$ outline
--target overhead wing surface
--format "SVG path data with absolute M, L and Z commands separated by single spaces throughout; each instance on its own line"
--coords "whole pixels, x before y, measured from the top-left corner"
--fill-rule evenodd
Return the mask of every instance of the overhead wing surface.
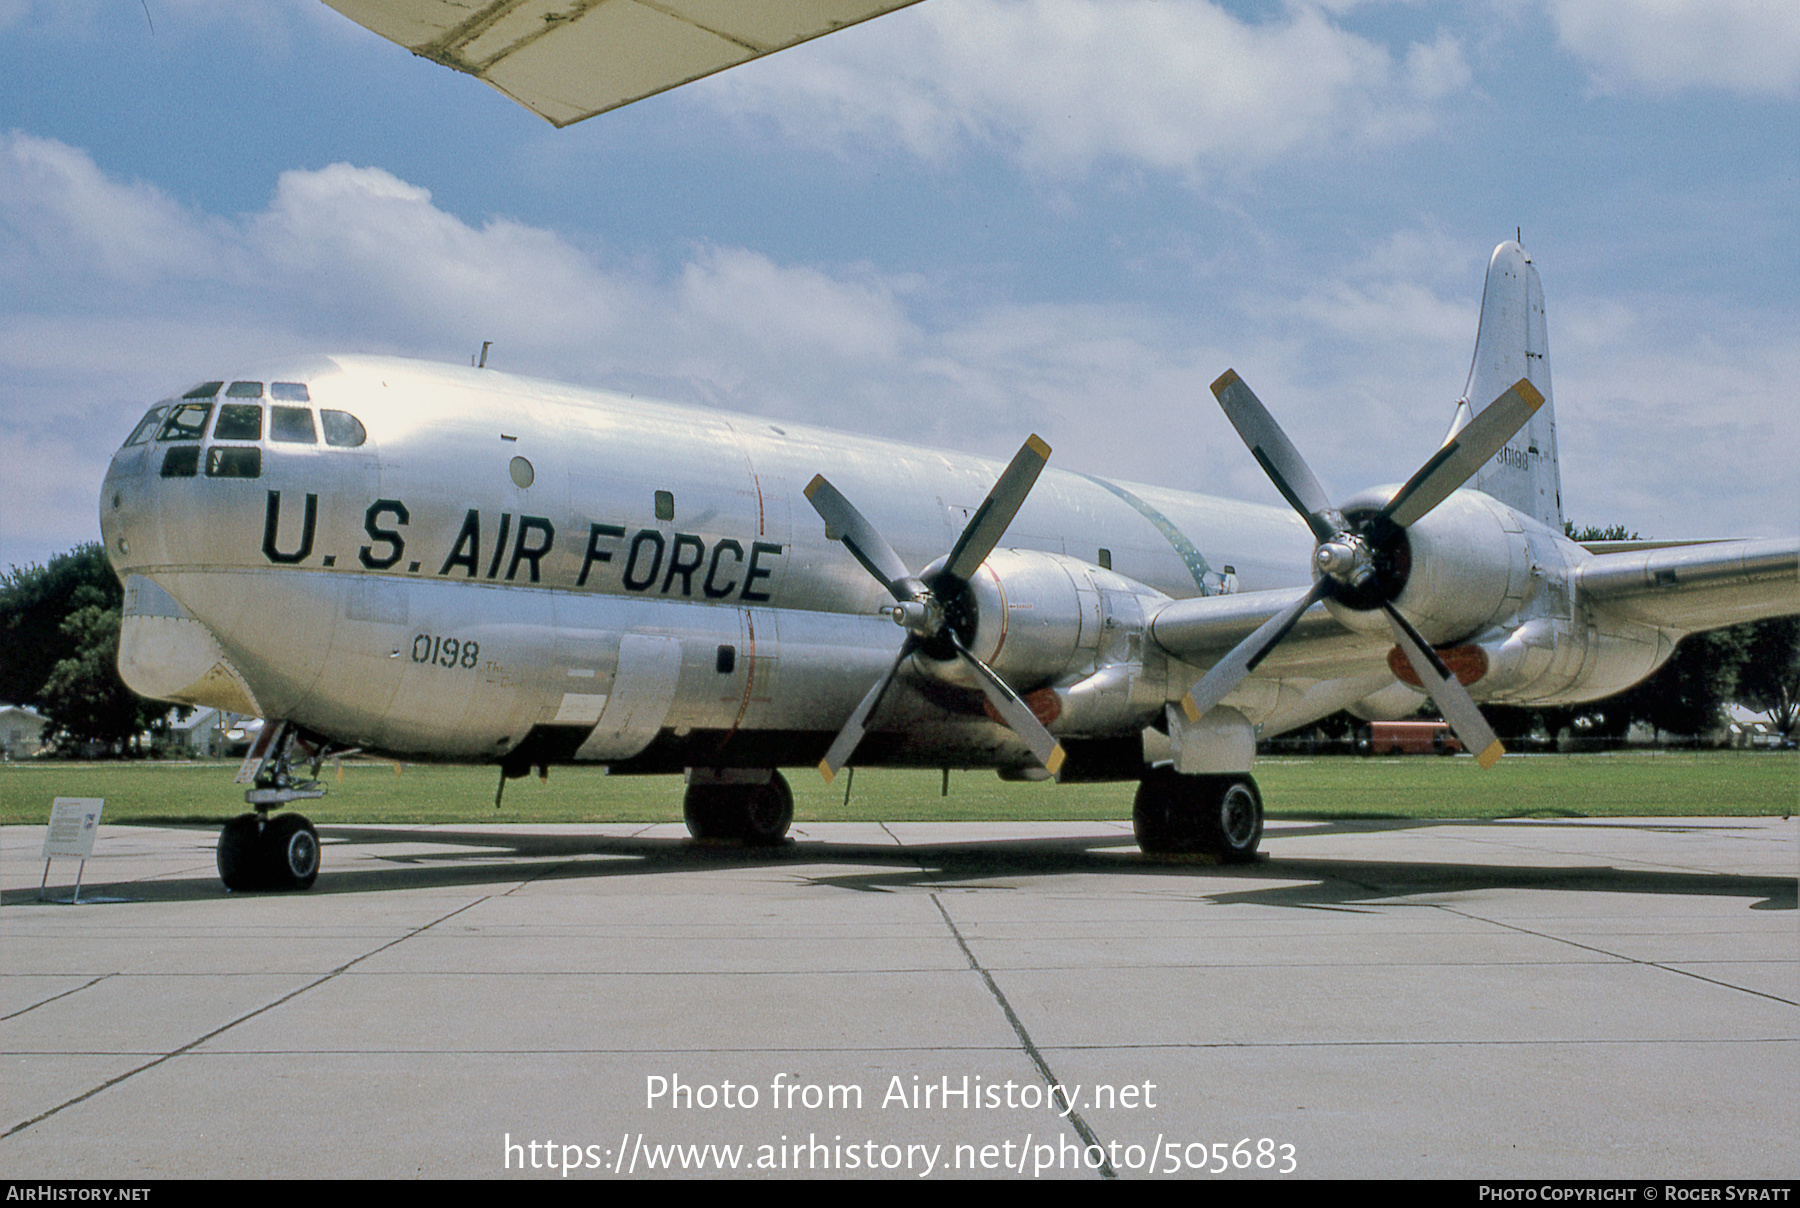
M 560 127 L 765 55 L 918 2 L 908 0 L 526 0 L 324 0 L 347 17 L 423 57 L 476 77 Z

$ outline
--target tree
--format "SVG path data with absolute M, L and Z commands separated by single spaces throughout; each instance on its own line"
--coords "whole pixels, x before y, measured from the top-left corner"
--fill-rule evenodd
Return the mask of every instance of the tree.
M 1584 543 L 1589 542 L 1639 540 L 1638 532 L 1628 530 L 1622 525 L 1614 525 L 1603 528 L 1592 526 L 1585 526 L 1578 529 L 1572 522 L 1565 519 L 1564 524 L 1565 535 L 1576 542 Z
M 72 637 L 62 632 L 63 620 L 82 607 L 119 608 L 124 594 L 98 543 L 89 543 L 53 557 L 47 566 L 16 567 L 0 576 L 0 701 L 41 706 L 41 690 L 57 662 L 73 653 Z
M 1747 651 L 1746 627 L 1741 626 L 1694 634 L 1684 639 L 1668 662 L 1647 680 L 1602 704 L 1607 711 L 1622 710 L 1634 721 L 1642 721 L 1668 733 L 1699 736 L 1716 729 L 1723 723 L 1723 707 L 1733 700 Z
M 1769 713 L 1776 728 L 1785 736 L 1792 736 L 1800 719 L 1800 617 L 1789 616 L 1769 619 L 1741 627 L 1745 632 L 1745 659 L 1738 675 L 1736 701 L 1751 709 Z
M 51 721 L 49 733 L 55 740 L 77 744 L 96 743 L 113 751 L 136 747 L 140 733 L 163 720 L 167 707 L 135 697 L 119 678 L 117 662 L 123 592 L 98 543 L 90 543 L 52 558 L 48 566 L 16 567 L 0 578 L 0 698 L 35 706 Z

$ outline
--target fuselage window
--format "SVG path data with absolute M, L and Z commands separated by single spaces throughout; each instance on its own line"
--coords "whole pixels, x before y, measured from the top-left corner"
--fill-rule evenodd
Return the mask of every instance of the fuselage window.
M 229 387 L 226 392 L 227 397 L 236 398 L 261 398 L 263 393 L 263 384 L 259 381 L 234 381 Z
M 280 401 L 310 402 L 310 396 L 308 387 L 305 383 L 287 382 L 271 382 L 269 389 L 270 398 Z
M 186 440 L 199 440 L 214 407 L 212 403 L 188 402 L 175 407 L 170 413 L 157 436 L 157 441 Z
M 182 395 L 183 400 L 200 399 L 209 399 L 215 397 L 224 384 L 222 381 L 213 381 L 200 384 Z
M 256 441 L 261 438 L 262 418 L 262 408 L 256 404 L 229 403 L 221 406 L 219 416 L 213 434 L 215 440 Z
M 217 478 L 255 478 L 260 476 L 261 448 L 254 446 L 214 446 L 207 451 L 206 468 L 207 476 Z
M 160 405 L 151 408 L 136 427 L 125 443 L 126 447 L 146 442 L 160 424 L 167 410 L 166 406 Z
M 350 413 L 338 410 L 321 409 L 320 416 L 327 444 L 336 447 L 359 447 L 366 441 L 366 432 L 361 422 Z
M 197 444 L 172 446 L 166 453 L 161 468 L 161 476 L 165 478 L 182 477 L 193 477 L 197 472 L 200 450 Z
M 276 442 L 315 444 L 316 438 L 311 411 L 306 407 L 277 406 L 271 407 L 270 439 Z

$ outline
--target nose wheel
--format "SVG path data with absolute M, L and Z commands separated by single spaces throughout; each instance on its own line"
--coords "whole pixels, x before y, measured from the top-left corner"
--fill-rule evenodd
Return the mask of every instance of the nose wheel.
M 259 813 L 246 813 L 227 822 L 221 832 L 217 848 L 217 868 L 225 886 L 232 891 L 296 891 L 311 888 L 320 869 L 320 841 L 316 830 L 305 816 L 291 813 L 271 818 Z

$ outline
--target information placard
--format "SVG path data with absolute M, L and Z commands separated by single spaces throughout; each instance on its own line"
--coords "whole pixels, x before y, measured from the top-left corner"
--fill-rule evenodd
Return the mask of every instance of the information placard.
M 90 857 L 105 799 L 60 797 L 54 799 L 42 853 L 45 863 L 45 870 L 38 896 L 40 901 L 44 899 L 51 859 L 59 857 L 78 858 L 80 862 L 70 904 L 78 903 L 82 876 L 86 859 Z
M 62 857 L 89 858 L 105 799 L 75 798 L 60 797 L 55 799 L 43 849 L 43 858 Z

